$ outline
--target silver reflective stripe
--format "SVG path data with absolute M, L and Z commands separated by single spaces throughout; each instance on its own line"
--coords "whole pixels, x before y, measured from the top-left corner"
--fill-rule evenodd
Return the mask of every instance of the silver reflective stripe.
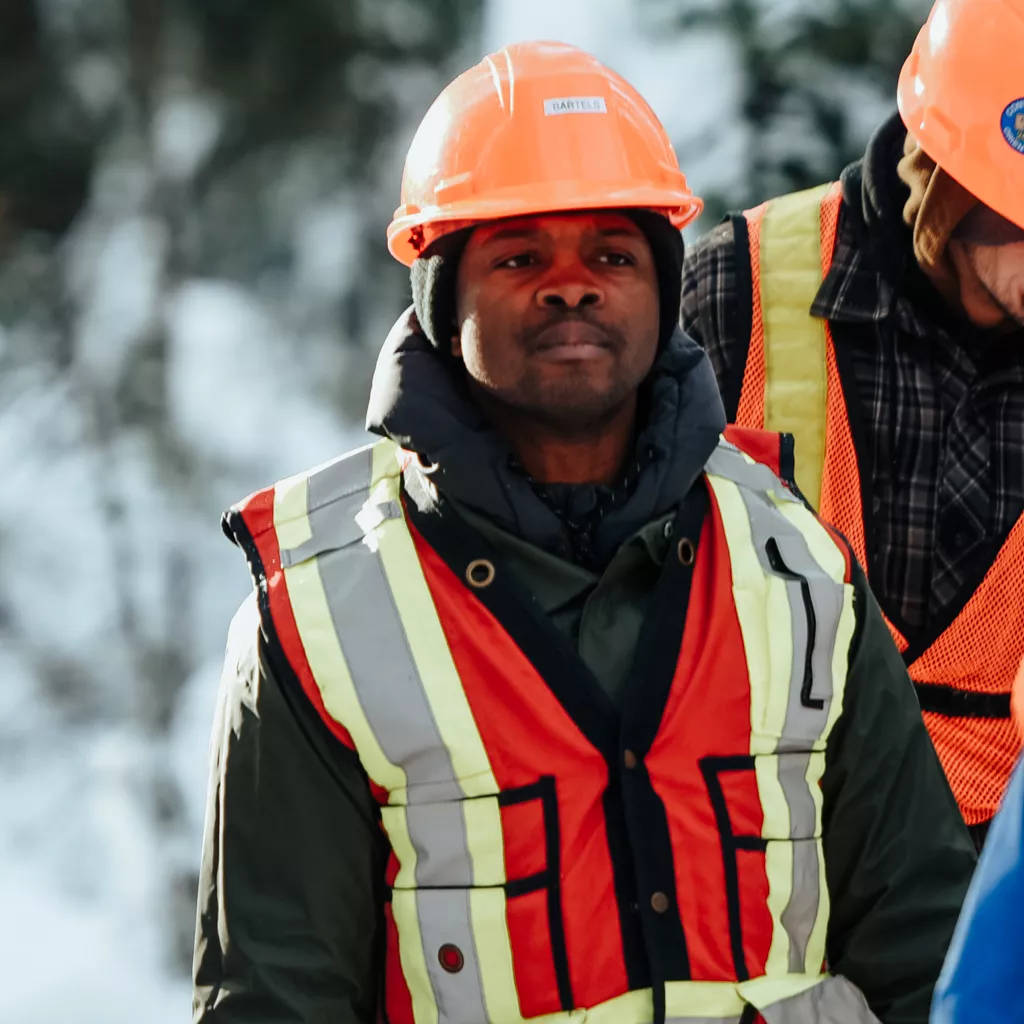
M 817 822 L 816 808 L 806 782 L 806 776 L 810 761 L 811 753 L 782 753 L 777 755 L 780 781 L 790 813 L 791 827 L 791 846 L 793 858 L 793 884 L 789 901 L 781 916 L 783 926 L 790 937 L 789 970 L 795 974 L 802 974 L 805 970 L 807 947 L 819 911 L 820 891 L 818 848 L 815 834 Z
M 326 551 L 344 547 L 361 539 L 364 533 L 356 518 L 366 500 L 371 481 L 372 463 L 372 447 L 366 447 L 315 470 L 309 475 L 306 511 L 312 532 L 310 539 L 294 549 L 281 551 L 282 566 L 288 568 Z
M 356 473 L 333 472 L 337 463 L 310 477 L 308 492 L 309 519 L 313 537 L 302 546 L 319 555 L 318 566 L 332 621 L 363 711 L 388 761 L 403 768 L 407 781 L 406 827 L 417 856 L 416 885 L 442 888 L 416 888 L 415 897 L 425 959 L 441 1021 L 447 1024 L 482 1024 L 488 1020 L 472 926 L 469 888 L 473 883 L 473 871 L 461 803 L 463 792 L 430 706 L 401 618 L 395 605 L 382 559 L 375 546 L 361 542 L 364 530 L 359 528 L 357 542 L 336 543 L 345 533 L 335 525 L 338 518 L 355 521 L 367 501 L 371 479 L 372 455 L 368 450 L 360 465 L 362 489 L 355 488 Z M 458 945 L 465 962 L 459 973 L 449 973 L 439 964 L 438 951 L 446 942 Z
M 788 967 L 791 973 L 804 974 L 808 946 L 820 907 L 819 847 L 817 838 L 790 841 L 793 859 L 793 879 L 790 899 L 781 916 L 781 922 L 790 938 Z M 791 794 L 786 791 L 787 800 Z
M 417 886 L 440 887 L 470 887 L 473 883 L 472 866 L 469 860 L 464 818 L 461 802 L 446 802 L 432 805 L 410 804 L 406 812 L 407 827 L 417 855 L 415 877 Z
M 780 500 L 798 504 L 802 504 L 785 486 L 769 467 L 757 462 L 749 462 L 737 447 L 722 438 L 706 463 L 706 471 L 715 475 L 721 476 L 758 493 L 770 493 Z
M 781 753 L 777 755 L 780 782 L 787 798 L 791 819 L 791 839 L 814 838 L 816 834 L 817 816 L 815 803 L 808 789 L 806 779 L 811 756 L 810 752 L 799 752 Z
M 843 608 L 842 588 L 826 573 L 811 555 L 805 537 L 794 527 L 791 534 L 777 534 L 776 542 L 784 563 L 790 571 L 803 576 L 807 583 L 816 621 L 815 640 L 811 655 L 813 685 L 810 694 L 812 698 L 829 702 L 833 696 L 832 665 L 835 641 Z M 800 723 L 793 721 L 794 728 Z
M 873 1014 L 860 990 L 846 978 L 837 975 L 824 977 L 821 982 L 799 994 L 758 1009 L 768 1024 L 880 1024 L 879 1019 Z
M 403 767 L 408 780 L 408 800 L 410 804 L 460 800 L 463 795 L 422 685 L 407 638 L 391 594 L 381 559 L 369 546 L 361 543 L 321 555 L 318 565 L 332 619 L 364 713 L 388 760 Z
M 418 889 L 417 905 L 423 942 L 427 955 L 427 966 L 438 1008 L 439 1020 L 445 1024 L 481 1024 L 489 1020 L 485 1007 L 480 982 L 481 974 L 471 922 L 469 889 Z M 446 943 L 455 943 L 464 956 L 464 965 L 461 971 L 453 974 L 443 970 L 436 952 Z

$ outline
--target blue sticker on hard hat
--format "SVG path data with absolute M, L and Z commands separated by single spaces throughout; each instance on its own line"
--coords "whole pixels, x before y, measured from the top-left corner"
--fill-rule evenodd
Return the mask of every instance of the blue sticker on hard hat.
M 1003 112 L 1001 124 L 1003 135 L 1009 145 L 1019 153 L 1024 154 L 1024 96 L 1009 104 Z

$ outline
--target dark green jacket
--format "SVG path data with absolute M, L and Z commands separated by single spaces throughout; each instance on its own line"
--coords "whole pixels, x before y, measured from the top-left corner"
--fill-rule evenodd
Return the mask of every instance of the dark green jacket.
M 386 843 L 364 773 L 354 754 L 335 740 L 263 642 L 255 601 L 249 600 L 232 623 L 216 722 L 201 876 L 195 957 L 195 1021 L 207 1024 L 342 1024 L 374 1021 L 381 980 Z M 842 715 L 829 739 L 823 783 L 823 841 L 831 908 L 827 944 L 830 968 L 857 983 L 884 1024 L 925 1024 L 931 995 L 974 864 L 974 852 L 925 730 L 903 665 L 859 570 L 855 574 L 857 625 Z M 494 525 L 494 518 L 454 497 L 445 515 L 459 515 L 497 549 L 503 564 L 524 583 L 613 699 L 620 700 L 647 603 L 670 545 L 664 529 L 671 516 L 669 495 L 645 508 L 643 521 L 619 542 L 603 569 L 588 571 L 559 554 L 555 538 L 549 548 Z M 688 488 L 697 469 L 676 464 Z M 698 444 L 693 454 L 697 468 L 708 453 Z M 694 363 L 684 374 L 693 383 Z

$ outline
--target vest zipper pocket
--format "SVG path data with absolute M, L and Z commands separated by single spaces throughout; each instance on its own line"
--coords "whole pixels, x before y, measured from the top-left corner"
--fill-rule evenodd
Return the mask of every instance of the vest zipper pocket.
M 810 584 L 806 576 L 790 569 L 783 557 L 776 540 L 773 536 L 766 541 L 765 550 L 770 567 L 779 577 L 798 583 L 805 612 L 807 627 L 807 640 L 804 661 L 804 671 L 800 695 L 801 704 L 808 709 L 819 710 L 824 709 L 824 700 L 811 696 L 814 678 L 812 656 L 816 638 L 816 626 L 817 622 L 811 594 Z

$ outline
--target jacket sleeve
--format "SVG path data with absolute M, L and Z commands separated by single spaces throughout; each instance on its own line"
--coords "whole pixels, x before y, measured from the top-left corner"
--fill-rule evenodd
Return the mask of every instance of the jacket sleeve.
M 293 689 L 269 661 L 254 600 L 249 599 L 232 622 L 211 744 L 211 768 L 201 865 L 193 972 L 193 1024 L 368 1024 L 375 1020 L 380 984 L 385 843 L 367 781 L 355 756 L 329 733 L 296 684 Z
M 858 619 L 842 713 L 829 741 L 823 780 L 823 839 L 827 880 L 831 901 L 827 948 L 830 969 L 856 983 L 883 1024 L 926 1024 L 932 995 L 975 864 L 975 851 L 927 733 L 908 674 L 859 567 L 854 570 Z
M 1024 762 L 1016 769 L 988 835 L 936 992 L 932 1010 L 932 1024 L 967 1024 L 984 1021 L 1024 1021 L 1024 986 L 1021 982 L 1021 961 L 1024 950 L 1020 928 L 1024 917 Z

